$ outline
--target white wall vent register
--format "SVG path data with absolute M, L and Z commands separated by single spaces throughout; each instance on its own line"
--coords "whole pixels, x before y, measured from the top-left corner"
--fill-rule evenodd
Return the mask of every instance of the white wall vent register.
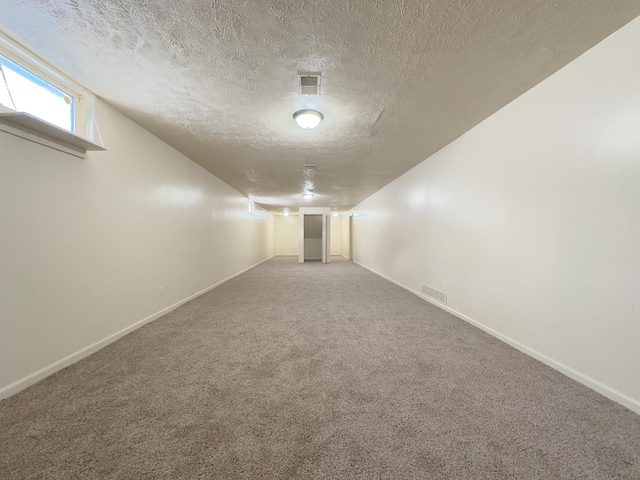
M 422 286 L 422 293 L 428 297 L 442 304 L 447 305 L 447 293 L 424 284 Z

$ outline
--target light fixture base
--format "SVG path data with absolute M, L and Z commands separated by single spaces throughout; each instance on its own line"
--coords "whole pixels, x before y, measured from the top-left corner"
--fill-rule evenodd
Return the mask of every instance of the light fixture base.
M 302 109 L 304 110 L 299 110 L 294 113 L 293 117 L 299 126 L 304 129 L 312 129 L 318 126 L 320 122 L 324 119 L 324 115 L 320 112 L 316 110 L 310 109 Z

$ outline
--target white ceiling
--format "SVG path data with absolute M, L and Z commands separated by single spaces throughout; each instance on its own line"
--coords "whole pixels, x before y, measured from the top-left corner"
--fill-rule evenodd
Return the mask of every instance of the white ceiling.
M 0 29 L 109 102 L 181 152 L 268 209 L 277 211 L 283 207 L 322 206 L 338 210 L 350 208 L 441 148 L 640 14 L 639 0 L 494 0 L 476 1 L 454 0 L 226 0 L 32 0 L 0 0 Z M 292 119 L 293 111 L 310 106 L 324 112 L 325 119 L 316 130 L 304 131 Z M 320 97 L 299 95 L 297 73 L 322 72 Z M 301 197 L 305 185 L 313 186 L 317 195 L 310 202 Z M 317 165 L 311 172 L 303 168 L 308 162 Z

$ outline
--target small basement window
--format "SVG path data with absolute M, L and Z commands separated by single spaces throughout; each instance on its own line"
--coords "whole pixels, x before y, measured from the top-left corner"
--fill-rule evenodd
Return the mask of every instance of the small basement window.
M 94 96 L 85 89 L 57 71 L 4 35 L 0 34 L 0 130 L 36 143 L 80 157 L 85 158 L 87 150 L 105 150 L 102 146 L 94 143 L 94 132 L 99 133 L 93 114 Z
M 75 99 L 73 95 L 57 87 L 14 62 L 5 56 L 0 54 L 0 103 L 14 111 L 27 113 L 50 123 L 71 133 L 75 133 Z

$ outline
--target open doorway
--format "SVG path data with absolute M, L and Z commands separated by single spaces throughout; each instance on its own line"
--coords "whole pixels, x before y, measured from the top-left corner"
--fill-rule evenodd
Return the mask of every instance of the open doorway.
M 323 263 L 330 263 L 330 209 L 327 207 L 299 207 L 299 262 L 320 260 Z
M 306 214 L 308 215 L 304 215 L 304 261 L 322 261 L 323 257 L 322 253 L 323 249 L 323 215 L 319 214 L 313 215 Z

